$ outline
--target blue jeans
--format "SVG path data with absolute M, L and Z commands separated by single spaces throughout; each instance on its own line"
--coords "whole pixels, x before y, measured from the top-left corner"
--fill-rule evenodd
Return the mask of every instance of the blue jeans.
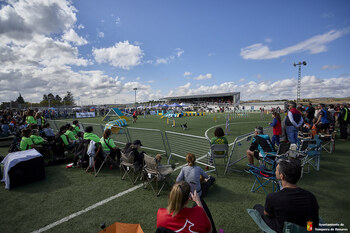
M 275 146 L 275 143 L 278 147 L 280 143 L 280 136 L 278 135 L 273 135 L 271 141 L 273 146 Z
M 286 131 L 288 139 L 288 141 L 292 144 L 297 144 L 298 140 L 298 129 L 293 126 L 286 126 Z

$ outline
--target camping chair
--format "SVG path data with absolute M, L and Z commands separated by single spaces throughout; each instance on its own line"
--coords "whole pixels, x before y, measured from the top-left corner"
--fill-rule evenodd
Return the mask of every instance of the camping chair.
M 158 164 L 155 158 L 147 155 L 148 154 L 144 154 L 144 163 L 143 170 L 145 177 L 144 181 L 148 182 L 144 184 L 144 188 L 146 188 L 149 184 L 156 195 L 157 196 L 159 196 L 166 183 L 169 183 L 171 174 L 174 170 L 171 166 L 171 165 L 158 166 Z M 152 184 L 153 180 L 155 182 L 155 186 L 154 188 Z M 161 186 L 159 189 L 159 185 L 158 182 L 162 182 Z
M 268 193 L 265 188 L 268 184 L 272 183 L 272 192 L 276 192 L 280 189 L 278 180 L 277 179 L 275 175 L 275 171 L 277 166 L 277 161 L 282 158 L 286 157 L 288 150 L 289 152 L 290 143 L 281 143 L 278 148 L 277 152 L 273 153 L 270 152 L 265 154 L 261 161 L 261 165 L 259 167 L 253 166 L 255 165 L 248 164 L 249 168 L 248 173 L 252 174 L 255 178 L 255 180 L 252 186 L 251 191 L 251 192 L 255 192 L 259 189 L 262 188 L 265 192 L 267 196 Z
M 321 140 L 322 140 L 322 148 L 330 154 L 334 152 L 335 150 L 335 139 L 336 131 L 333 131 L 332 133 L 328 135 L 322 134 L 319 135 Z
M 320 165 L 320 161 L 322 146 L 322 141 L 319 137 L 319 135 L 315 135 L 314 140 L 309 140 L 309 143 L 307 149 L 302 153 L 304 153 L 304 157 L 302 160 L 302 164 L 303 168 L 302 172 L 306 173 L 309 173 L 309 169 L 310 165 L 317 171 L 319 171 Z M 308 165 L 308 169 L 307 172 L 304 171 L 305 164 L 306 165 Z
M 134 156 L 133 156 L 129 154 L 125 154 L 122 152 L 121 151 L 121 156 L 120 169 L 124 171 L 124 173 L 121 179 L 124 180 L 126 176 L 127 176 L 132 183 L 135 184 L 141 175 L 141 170 L 139 171 L 136 170 L 134 164 Z M 131 172 L 134 174 L 134 178 L 131 178 L 130 174 Z M 135 177 L 136 175 L 136 179 Z
M 98 169 L 95 175 L 96 178 L 98 174 L 103 166 L 103 165 L 108 163 L 114 165 L 116 167 L 118 167 L 118 165 L 116 161 L 112 158 L 110 156 L 110 152 L 103 151 L 101 148 L 101 152 L 103 155 L 104 159 Z
M 250 216 L 260 229 L 262 232 L 271 233 L 276 233 L 276 231 L 275 231 L 268 226 L 262 218 L 259 212 L 255 209 L 247 209 L 247 211 Z M 307 230 L 307 228 L 299 226 L 299 225 L 289 222 L 284 222 L 283 233 L 304 233 L 311 232 Z M 319 223 L 326 223 L 321 219 L 323 218 L 319 217 Z M 323 228 L 319 226 L 318 228 Z

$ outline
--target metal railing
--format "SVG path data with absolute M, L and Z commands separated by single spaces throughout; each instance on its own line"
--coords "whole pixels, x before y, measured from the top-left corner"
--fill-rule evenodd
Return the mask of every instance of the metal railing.
M 174 156 L 182 159 L 186 159 L 187 153 L 193 153 L 196 157 L 196 163 L 201 165 L 209 169 L 207 172 L 217 172 L 215 164 L 209 163 L 210 151 L 210 142 L 207 138 L 193 135 L 178 133 L 169 131 L 165 131 L 165 137 L 167 141 L 169 148 L 169 154 L 168 163 L 169 165 Z
M 246 151 L 248 150 L 255 135 L 253 131 L 249 133 L 243 135 L 237 136 L 232 144 L 231 143 L 232 147 L 226 166 L 224 174 L 226 175 L 229 171 L 242 172 L 244 171 L 242 166 L 239 166 L 238 163 L 244 159 L 247 158 Z M 272 134 L 272 127 L 268 127 L 264 128 L 264 134 L 268 134 L 271 138 Z
M 129 141 L 132 142 L 135 140 L 140 140 L 143 145 L 143 148 L 154 151 L 158 153 L 162 153 L 163 155 L 167 155 L 167 150 L 164 137 L 162 132 L 161 131 L 157 129 L 139 128 L 132 127 L 128 127 L 124 129 L 127 133 Z

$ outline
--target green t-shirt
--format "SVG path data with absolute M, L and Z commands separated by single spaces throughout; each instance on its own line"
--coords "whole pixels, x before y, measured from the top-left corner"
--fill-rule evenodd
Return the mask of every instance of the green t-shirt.
M 65 134 L 70 140 L 77 140 L 77 138 L 76 138 L 74 133 L 72 132 L 74 131 L 67 130 Z
M 40 145 L 44 143 L 44 139 L 40 136 L 32 135 L 30 137 L 32 141 L 35 145 Z
M 29 116 L 27 117 L 26 118 L 26 122 L 28 125 L 31 124 L 37 124 L 37 122 L 34 118 L 33 116 Z
M 80 131 L 80 130 L 79 126 L 75 125 L 73 125 L 71 126 L 75 129 L 73 131 L 74 135 L 77 135 Z
M 110 147 L 111 148 L 117 147 L 116 146 L 114 142 L 113 139 L 109 138 L 105 140 L 104 139 L 105 138 L 101 137 L 100 142 L 104 151 L 110 151 Z M 109 147 L 106 145 L 105 141 L 108 143 Z
M 214 137 L 211 139 L 211 143 L 212 145 L 215 144 L 228 144 L 228 142 L 226 138 L 227 137 Z
M 97 143 L 101 140 L 100 139 L 96 134 L 92 133 L 84 133 L 84 137 L 83 138 L 87 140 L 91 140 Z
M 33 145 L 33 142 L 31 138 L 29 137 L 22 137 L 22 139 L 20 143 L 20 149 L 23 151 L 30 149 L 32 149 L 30 145 Z
M 64 134 L 63 134 L 60 136 L 65 146 L 69 145 L 69 143 L 67 139 L 67 136 Z
M 214 137 L 211 139 L 211 143 L 212 145 L 217 144 L 228 144 L 228 142 L 226 138 L 227 137 Z M 224 151 L 214 151 L 215 154 L 219 155 L 223 155 L 224 153 Z

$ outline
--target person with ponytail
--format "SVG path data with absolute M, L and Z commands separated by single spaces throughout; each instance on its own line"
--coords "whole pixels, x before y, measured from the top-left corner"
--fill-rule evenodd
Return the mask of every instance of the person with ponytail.
M 159 208 L 157 215 L 157 228 L 165 228 L 177 232 L 189 233 L 191 232 L 212 233 L 212 227 L 210 222 L 205 211 L 204 211 L 200 197 L 195 190 L 192 194 L 190 185 L 186 181 L 181 181 L 174 184 L 169 195 L 168 204 L 167 208 Z M 190 200 L 193 200 L 196 204 L 196 206 L 191 208 L 186 207 Z

